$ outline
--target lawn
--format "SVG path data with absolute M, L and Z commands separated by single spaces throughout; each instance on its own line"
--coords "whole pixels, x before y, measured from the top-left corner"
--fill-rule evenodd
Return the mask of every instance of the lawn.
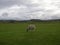
M 30 25 L 30 22 L 24 22 L 26 23 L 22 22 L 20 23 L 0 23 L 0 45 L 60 45 L 60 22 L 33 22 L 36 26 L 36 31 L 32 32 L 26 32 L 26 28 L 29 23 Z

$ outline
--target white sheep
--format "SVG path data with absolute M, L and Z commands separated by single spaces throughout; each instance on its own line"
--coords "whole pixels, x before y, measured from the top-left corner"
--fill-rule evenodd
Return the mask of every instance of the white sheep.
M 30 31 L 35 31 L 36 27 L 35 24 L 30 24 L 29 26 L 28 24 L 27 31 L 27 32 Z

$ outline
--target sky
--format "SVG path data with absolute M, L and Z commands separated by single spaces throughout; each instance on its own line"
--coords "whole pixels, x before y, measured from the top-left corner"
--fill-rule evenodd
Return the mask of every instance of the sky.
M 54 19 L 60 19 L 60 0 L 0 0 L 0 20 L 24 20 L 37 19 L 45 20 Z

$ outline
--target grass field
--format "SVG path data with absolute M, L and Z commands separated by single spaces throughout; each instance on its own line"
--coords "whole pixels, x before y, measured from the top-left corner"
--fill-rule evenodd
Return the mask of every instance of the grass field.
M 37 28 L 35 32 L 26 32 L 26 28 L 29 23 L 29 22 L 25 23 L 0 23 L 0 45 L 60 45 L 60 22 L 34 22 L 34 24 L 35 24 Z

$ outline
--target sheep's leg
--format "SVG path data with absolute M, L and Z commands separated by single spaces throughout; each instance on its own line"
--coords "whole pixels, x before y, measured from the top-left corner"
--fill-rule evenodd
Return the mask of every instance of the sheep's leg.
M 26 31 L 28 32 L 28 28 Z

